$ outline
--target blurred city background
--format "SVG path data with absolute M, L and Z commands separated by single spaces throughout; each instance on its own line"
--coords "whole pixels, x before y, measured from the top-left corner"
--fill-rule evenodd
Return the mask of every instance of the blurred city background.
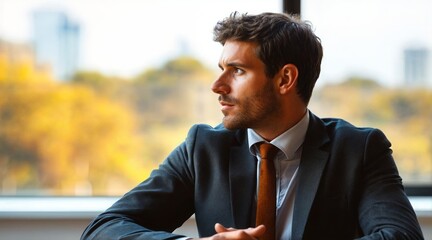
M 145 1 L 139 0 L 106 1 L 86 0 L 0 0 L 0 196 L 41 195 L 84 196 L 121 195 L 147 177 L 150 173 L 185 137 L 190 126 L 195 123 L 219 124 L 222 116 L 217 101 L 217 95 L 211 92 L 210 85 L 218 74 L 217 63 L 222 47 L 211 39 L 215 23 L 234 11 L 253 13 L 282 10 L 282 2 L 278 0 L 186 0 L 182 1 L 170 0 Z M 432 185 L 432 61 L 430 53 L 432 46 L 432 20 L 430 16 L 431 2 L 427 0 L 413 0 L 408 3 L 402 0 L 302 0 L 302 18 L 311 22 L 324 47 L 322 72 L 310 105 L 311 111 L 322 117 L 341 117 L 359 126 L 370 126 L 382 129 L 393 144 L 394 156 L 405 184 L 411 186 Z

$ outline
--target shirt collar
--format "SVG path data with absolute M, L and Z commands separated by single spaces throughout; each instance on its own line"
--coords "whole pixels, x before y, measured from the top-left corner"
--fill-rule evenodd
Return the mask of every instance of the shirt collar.
M 307 111 L 303 118 L 295 125 L 278 136 L 270 142 L 272 144 L 280 149 L 288 160 L 293 159 L 297 151 L 302 145 L 304 141 L 306 133 L 309 123 L 309 112 Z M 261 142 L 267 142 L 252 129 L 248 129 L 248 135 L 249 149 L 252 155 L 256 156 L 258 151 L 255 144 Z

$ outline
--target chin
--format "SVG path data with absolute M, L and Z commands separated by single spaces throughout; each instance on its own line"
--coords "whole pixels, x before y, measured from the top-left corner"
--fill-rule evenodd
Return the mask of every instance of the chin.
M 235 129 L 232 124 L 232 122 L 228 120 L 226 116 L 224 117 L 222 122 L 225 128 L 229 130 L 233 130 Z
M 248 128 L 246 127 L 244 127 L 242 123 L 237 121 L 234 120 L 236 119 L 229 119 L 228 117 L 224 117 L 223 122 L 222 122 L 225 128 L 229 130 L 234 130 L 244 128 Z

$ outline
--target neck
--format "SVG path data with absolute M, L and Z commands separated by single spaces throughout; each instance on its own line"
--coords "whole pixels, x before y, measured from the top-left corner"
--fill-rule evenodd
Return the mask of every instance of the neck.
M 253 130 L 263 138 L 268 141 L 272 140 L 297 124 L 307 113 L 307 107 L 295 109 L 292 108 L 290 112 L 285 112 L 283 111 L 274 118 L 274 121 L 267 122 L 264 126 L 260 127 L 253 128 Z

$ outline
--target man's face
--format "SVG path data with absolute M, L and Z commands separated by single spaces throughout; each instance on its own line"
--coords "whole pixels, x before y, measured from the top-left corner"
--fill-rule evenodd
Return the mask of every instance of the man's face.
M 222 71 L 220 75 L 212 85 L 212 91 L 220 95 L 219 100 L 221 106 L 221 110 L 224 115 L 223 122 L 224 126 L 228 129 L 247 128 L 257 129 L 265 127 L 272 123 L 280 107 L 280 103 L 277 96 L 273 79 L 268 79 L 265 73 L 265 64 L 255 55 L 256 44 L 251 42 L 231 41 L 227 41 L 224 46 L 219 65 Z

